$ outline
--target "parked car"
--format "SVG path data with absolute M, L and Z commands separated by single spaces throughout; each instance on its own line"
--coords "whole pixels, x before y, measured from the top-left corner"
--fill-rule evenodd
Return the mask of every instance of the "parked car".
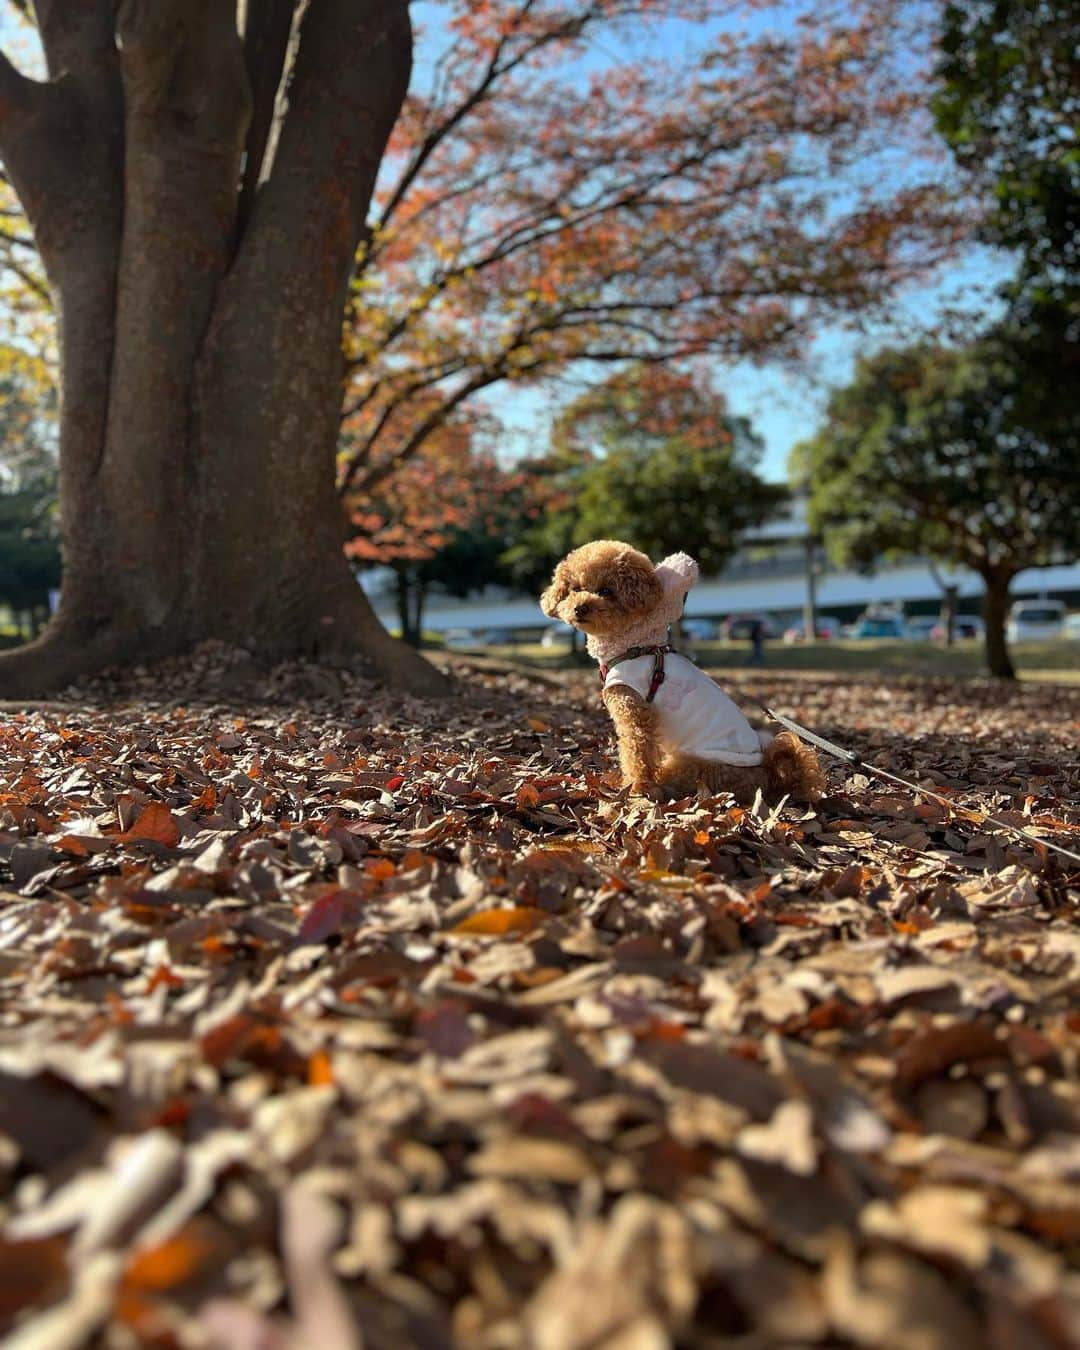
M 720 625 L 720 634 L 727 641 L 748 641 L 754 622 L 760 622 L 763 627 L 763 635 L 766 639 L 778 637 L 778 624 L 772 616 L 765 614 L 745 614 L 728 616 Z
M 451 650 L 476 648 L 479 644 L 478 638 L 471 630 L 462 628 L 447 629 L 443 635 L 443 646 Z
M 1010 610 L 1006 628 L 1008 640 L 1012 642 L 1060 637 L 1063 633 L 1066 610 L 1064 603 L 1056 600 L 1028 600 L 1015 602 Z
M 957 615 L 954 620 L 954 638 L 962 640 L 982 639 L 985 634 L 985 626 L 982 620 L 976 616 L 968 615 Z M 943 641 L 946 637 L 946 628 L 943 623 L 937 622 L 931 632 L 930 637 L 936 641 Z
M 684 637 L 691 641 L 712 641 L 718 637 L 720 624 L 715 619 L 705 618 L 682 618 L 681 623 L 681 630 Z
M 570 647 L 573 639 L 573 633 L 570 627 L 562 623 L 558 623 L 547 627 L 543 632 L 540 639 L 541 646 L 547 648 Z
M 900 616 L 867 617 L 858 621 L 852 630 L 851 637 L 858 639 L 904 638 L 907 634 L 905 622 Z
M 512 644 L 515 640 L 514 630 L 507 628 L 492 628 L 481 632 L 477 636 L 478 643 L 483 646 L 496 646 Z
M 840 637 L 842 627 L 841 622 L 838 618 L 828 615 L 817 615 L 815 622 L 815 636 L 817 640 L 831 640 Z M 799 620 L 788 626 L 783 635 L 784 643 L 793 643 L 804 640 L 805 634 L 805 624 L 804 620 Z
M 939 620 L 933 616 L 920 615 L 911 617 L 907 622 L 907 636 L 914 640 L 930 640 L 934 635 L 935 630 L 939 625 Z

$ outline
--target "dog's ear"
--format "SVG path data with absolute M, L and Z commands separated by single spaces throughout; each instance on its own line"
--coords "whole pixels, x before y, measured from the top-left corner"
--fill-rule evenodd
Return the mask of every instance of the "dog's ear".
M 540 598 L 540 606 L 543 613 L 549 617 L 558 617 L 556 612 L 559 604 L 567 597 L 570 589 L 565 561 L 560 561 L 555 568 L 551 584 L 545 589 Z
M 616 559 L 615 570 L 617 593 L 621 604 L 628 610 L 647 611 L 659 603 L 663 597 L 663 588 L 650 561 L 641 554 L 634 552 L 627 552 Z

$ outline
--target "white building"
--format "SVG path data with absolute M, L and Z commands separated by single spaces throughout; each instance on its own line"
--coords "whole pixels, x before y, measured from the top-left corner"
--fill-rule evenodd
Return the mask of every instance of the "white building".
M 801 617 L 807 594 L 807 540 L 802 503 L 794 502 L 792 512 L 761 527 L 743 541 L 739 551 L 719 576 L 703 577 L 689 594 L 685 616 L 720 618 L 733 614 L 766 612 L 785 622 Z M 914 558 L 891 564 L 883 563 L 870 575 L 837 569 L 821 561 L 819 553 L 815 576 L 817 612 L 849 619 L 870 602 L 896 602 L 923 612 L 934 612 L 943 596 L 926 560 Z M 462 628 L 471 630 L 541 628 L 548 624 L 534 597 L 510 594 L 498 587 L 462 600 L 432 592 L 425 608 L 424 627 L 433 631 Z M 1013 583 L 1012 593 L 1016 598 L 1054 595 L 1080 606 L 1080 564 L 1024 571 Z M 957 586 L 961 611 L 976 612 L 984 588 L 980 576 L 965 569 L 947 570 L 946 583 Z M 374 571 L 363 578 L 380 619 L 389 627 L 397 626 L 396 612 L 386 589 L 386 577 Z

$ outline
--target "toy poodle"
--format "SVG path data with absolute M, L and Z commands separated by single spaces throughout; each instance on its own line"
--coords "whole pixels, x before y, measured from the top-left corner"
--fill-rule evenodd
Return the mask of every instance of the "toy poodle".
M 743 802 L 752 801 L 758 790 L 771 797 L 787 794 L 809 802 L 822 796 L 826 780 L 816 753 L 788 731 L 773 735 L 755 730 L 727 694 L 688 659 L 673 652 L 668 643 L 668 628 L 681 614 L 687 593 L 698 577 L 698 565 L 687 554 L 676 553 L 654 567 L 647 556 L 623 542 L 602 539 L 577 548 L 559 563 L 540 601 L 542 610 L 587 634 L 587 651 L 599 662 L 603 699 L 616 728 L 620 765 L 625 785 L 634 793 L 687 795 L 701 785 L 714 792 L 727 791 Z

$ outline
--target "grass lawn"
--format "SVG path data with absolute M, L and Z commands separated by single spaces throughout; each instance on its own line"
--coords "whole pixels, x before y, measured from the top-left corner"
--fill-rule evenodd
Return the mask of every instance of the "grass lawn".
M 765 651 L 766 668 L 779 671 L 878 672 L 892 676 L 902 675 L 976 677 L 986 672 L 982 641 L 965 641 L 948 648 L 933 643 L 886 639 L 882 640 L 843 640 L 802 644 L 767 643 Z M 1080 684 L 1080 641 L 1057 640 L 1019 644 L 1012 648 L 1014 662 L 1022 679 Z M 582 652 L 573 656 L 565 649 L 527 644 L 484 648 L 483 654 L 549 669 L 568 669 L 591 664 Z M 700 665 L 712 669 L 729 669 L 747 666 L 748 646 L 744 643 L 700 644 L 694 651 Z

